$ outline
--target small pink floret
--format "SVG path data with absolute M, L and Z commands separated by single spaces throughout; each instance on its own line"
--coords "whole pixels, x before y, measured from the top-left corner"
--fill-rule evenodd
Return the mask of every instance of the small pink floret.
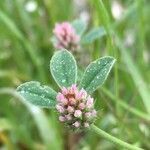
M 85 115 L 86 118 L 90 119 L 92 115 L 91 112 L 86 112 Z
M 92 98 L 89 96 L 87 100 L 86 107 L 88 108 L 92 108 L 93 106 L 93 98 Z
M 59 121 L 63 122 L 66 121 L 66 118 L 62 116 L 59 116 Z
M 60 104 L 56 105 L 56 108 L 58 112 L 63 113 L 64 112 L 64 108 L 60 105 L 58 105 Z
M 56 96 L 57 101 L 62 103 L 63 105 L 67 105 L 68 104 L 68 100 L 66 99 L 62 93 L 58 93 L 57 98 Z
M 76 93 L 76 99 L 78 99 L 78 100 L 86 98 L 87 94 L 87 92 L 83 89 L 80 90 L 80 91 Z
M 70 89 L 70 93 L 74 93 L 73 94 L 77 92 L 78 92 L 76 84 L 73 84 Z
M 56 101 L 61 101 L 62 98 L 63 100 L 64 96 L 63 94 L 59 92 L 57 95 L 56 99 L 58 100 Z
M 84 103 L 80 103 L 79 105 L 79 109 L 83 110 L 85 108 L 85 104 Z
M 77 128 L 80 126 L 80 122 L 76 121 L 73 125 Z
M 89 127 L 89 123 L 85 122 L 84 125 L 84 127 L 88 128 Z
M 61 91 L 62 91 L 62 94 L 67 95 L 68 93 L 68 89 L 64 87 L 63 87 Z
M 71 97 L 69 101 L 71 105 L 76 105 L 76 99 L 72 98 Z
M 81 118 L 82 114 L 81 110 L 76 110 L 74 114 L 74 116 L 79 118 L 80 116 Z
M 72 120 L 72 116 L 69 114 L 65 116 L 68 121 Z
M 97 112 L 98 111 L 94 110 L 92 112 L 92 117 L 96 117 L 97 116 Z
M 73 113 L 74 112 L 74 108 L 70 106 L 69 105 L 67 109 L 69 113 Z

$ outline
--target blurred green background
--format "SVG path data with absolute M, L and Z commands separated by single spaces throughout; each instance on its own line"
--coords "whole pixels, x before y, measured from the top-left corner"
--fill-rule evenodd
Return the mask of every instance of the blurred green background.
M 49 72 L 49 62 L 51 57 L 55 50 L 50 40 L 53 34 L 52 31 L 56 23 L 66 21 L 72 22 L 75 19 L 81 18 L 88 23 L 88 29 L 101 26 L 105 28 L 107 35 L 100 38 L 90 44 L 82 45 L 81 50 L 75 53 L 75 57 L 81 69 L 97 58 L 107 55 L 113 55 L 117 60 L 117 62 L 104 86 L 94 93 L 94 97 L 96 100 L 96 109 L 99 110 L 99 116 L 96 122 L 96 125 L 111 134 L 125 141 L 141 147 L 147 150 L 150 149 L 150 0 L 103 0 L 105 8 L 99 2 L 99 0 L 9 0 L 1 0 L 0 3 L 0 149 L 17 150 L 46 150 L 44 149 L 54 150 L 120 150 L 121 148 L 96 135 L 91 130 L 81 133 L 76 133 L 68 132 L 64 126 L 58 122 L 57 114 L 50 110 L 37 108 L 33 106 L 29 106 L 19 99 L 15 92 L 15 88 L 21 83 L 32 80 L 37 80 L 44 84 L 49 85 L 59 90 Z

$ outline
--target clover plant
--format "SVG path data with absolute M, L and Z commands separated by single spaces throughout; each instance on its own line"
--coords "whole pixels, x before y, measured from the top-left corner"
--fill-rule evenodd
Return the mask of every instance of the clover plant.
M 60 91 L 56 92 L 55 90 L 50 87 L 43 85 L 36 81 L 32 81 L 21 84 L 16 90 L 23 96 L 25 100 L 33 104 L 41 107 L 50 108 L 50 109 L 54 108 L 58 111 L 59 115 L 59 120 L 65 123 L 69 127 L 74 130 L 87 128 L 93 123 L 97 116 L 97 112 L 94 108 L 94 99 L 91 95 L 98 87 L 102 86 L 115 62 L 114 58 L 109 56 L 103 57 L 96 60 L 89 64 L 84 73 L 78 85 L 77 80 L 77 65 L 75 60 L 72 54 L 68 51 L 64 49 L 61 49 L 54 54 L 50 62 L 50 71 L 53 77 L 57 84 L 60 88 Z
M 107 56 L 100 58 L 90 63 L 85 70 L 81 79 L 79 83 L 77 83 L 77 65 L 75 60 L 73 56 L 69 51 L 64 49 L 60 49 L 54 54 L 50 62 L 50 71 L 53 77 L 57 84 L 61 89 L 57 92 L 49 86 L 42 85 L 36 81 L 32 81 L 21 84 L 17 89 L 17 92 L 28 102 L 34 105 L 39 106 L 45 108 L 53 109 L 57 111 L 59 115 L 59 121 L 63 123 L 70 129 L 74 131 L 81 131 L 86 129 L 90 129 L 99 135 L 114 143 L 127 149 L 134 150 L 142 150 L 142 149 L 130 144 L 123 141 L 107 133 L 93 124 L 95 120 L 98 116 L 97 115 L 97 111 L 94 107 L 94 99 L 91 94 L 98 88 L 101 87 L 107 78 L 116 60 L 113 57 Z

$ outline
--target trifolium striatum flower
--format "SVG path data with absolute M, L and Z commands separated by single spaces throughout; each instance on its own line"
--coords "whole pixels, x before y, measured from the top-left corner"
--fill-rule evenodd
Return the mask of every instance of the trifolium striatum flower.
M 94 108 L 94 100 L 91 94 L 99 87 L 104 83 L 115 61 L 114 57 L 106 56 L 98 59 L 90 63 L 83 73 L 82 77 L 78 77 L 77 68 L 76 62 L 72 54 L 68 51 L 64 49 L 60 49 L 55 53 L 50 62 L 50 68 L 51 74 L 57 84 L 60 88 L 59 92 L 57 92 L 49 86 L 41 85 L 38 81 L 33 81 L 27 82 L 21 85 L 17 88 L 17 92 L 27 101 L 37 106 L 53 109 L 58 112 L 59 116 L 58 117 L 59 121 L 65 124 L 70 129 L 81 131 L 90 127 L 97 117 L 97 112 Z M 77 78 L 81 79 L 77 84 Z
M 79 90 L 75 84 L 72 85 L 72 86 L 68 88 L 64 87 L 61 90 L 57 95 L 56 100 L 57 98 L 57 101 L 56 108 L 59 113 L 59 120 L 64 123 L 72 129 L 80 129 L 87 128 L 89 127 L 91 123 L 93 123 L 96 118 L 97 114 L 96 110 L 94 108 L 94 102 L 93 98 L 89 95 L 87 93 L 84 89 Z
M 53 32 L 55 38 L 54 47 L 57 48 L 64 48 L 69 49 L 73 51 L 79 47 L 79 45 L 80 37 L 77 35 L 75 30 L 71 24 L 67 22 L 62 22 L 64 23 L 58 23 L 56 24 L 54 29 Z

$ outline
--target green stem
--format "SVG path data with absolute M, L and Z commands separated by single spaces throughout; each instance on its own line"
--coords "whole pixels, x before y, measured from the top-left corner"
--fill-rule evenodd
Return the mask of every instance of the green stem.
M 101 136 L 102 137 L 103 137 L 112 142 L 118 145 L 123 147 L 124 148 L 128 149 L 129 150 L 143 150 L 143 149 L 130 144 L 123 141 L 107 133 L 101 129 L 94 125 L 91 125 L 91 127 L 92 131 Z

